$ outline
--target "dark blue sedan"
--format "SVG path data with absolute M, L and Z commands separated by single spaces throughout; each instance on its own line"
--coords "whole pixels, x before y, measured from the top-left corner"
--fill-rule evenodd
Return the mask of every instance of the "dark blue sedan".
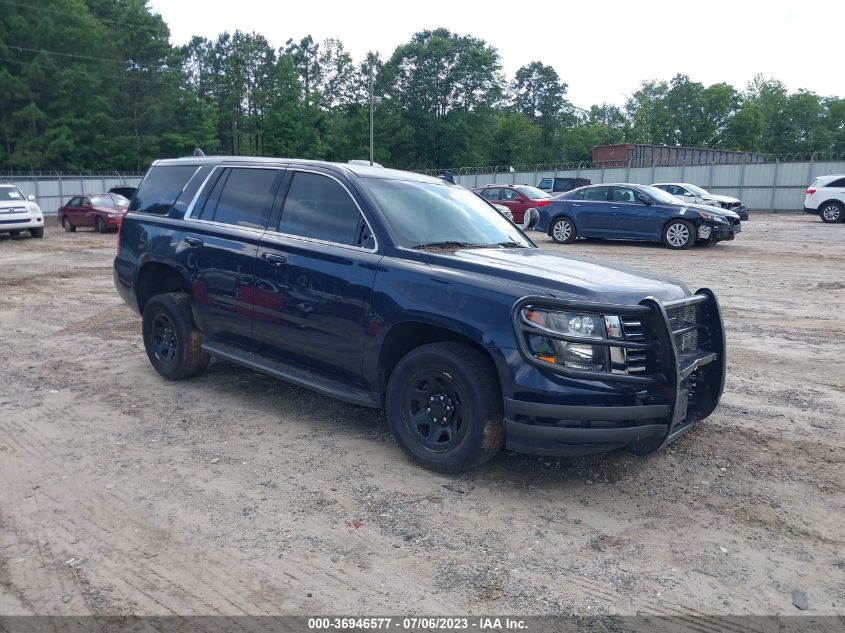
M 622 183 L 585 186 L 557 197 L 549 204 L 538 209 L 540 218 L 535 228 L 548 234 L 556 243 L 571 243 L 577 238 L 602 238 L 661 242 L 671 249 L 686 249 L 697 243 L 712 244 L 722 240 L 732 240 L 741 229 L 740 217 L 735 213 L 704 205 L 688 204 L 660 189 L 649 186 Z

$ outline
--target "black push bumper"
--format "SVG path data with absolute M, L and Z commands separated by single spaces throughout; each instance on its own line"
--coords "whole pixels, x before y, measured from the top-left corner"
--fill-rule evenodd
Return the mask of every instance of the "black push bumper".
M 622 381 L 632 386 L 632 399 L 638 403 L 627 406 L 585 406 L 532 401 L 514 398 L 505 399 L 505 447 L 516 452 L 549 456 L 580 455 L 622 448 L 641 455 L 653 452 L 688 431 L 697 421 L 710 415 L 717 405 L 723 389 L 725 372 L 725 343 L 723 325 L 718 303 L 711 291 L 704 289 L 691 297 L 663 304 L 649 298 L 639 304 L 648 309 L 645 318 L 648 334 L 648 375 L 635 377 L 607 374 L 604 378 L 606 382 Z M 625 313 L 626 306 L 602 306 L 596 309 L 606 314 Z M 692 314 L 701 315 L 694 324 L 679 320 L 676 314 Z M 690 336 L 695 333 L 695 350 L 690 347 Z M 579 372 L 570 370 L 565 375 L 576 378 Z M 595 372 L 590 372 L 590 378 L 595 380 Z

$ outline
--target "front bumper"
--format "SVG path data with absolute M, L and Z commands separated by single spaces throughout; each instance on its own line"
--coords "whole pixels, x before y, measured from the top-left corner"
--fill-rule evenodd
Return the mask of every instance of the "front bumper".
M 28 230 L 32 228 L 39 228 L 44 226 L 43 214 L 34 215 L 8 217 L 4 217 L 4 214 L 0 214 L 0 232 L 20 230 Z
M 507 448 L 516 452 L 549 456 L 581 455 L 623 448 L 635 454 L 644 455 L 660 448 L 686 432 L 698 421 L 710 415 L 717 405 L 723 389 L 725 372 L 725 344 L 722 320 L 718 302 L 711 291 L 704 289 L 685 299 L 664 304 L 648 298 L 639 304 L 648 309 L 643 321 L 648 324 L 648 372 L 641 376 L 607 374 L 602 381 L 577 381 L 581 389 L 576 398 L 591 404 L 572 403 L 569 393 L 559 393 L 553 398 L 548 391 L 531 393 L 524 388 L 505 400 L 505 440 Z M 666 310 L 676 311 L 689 309 L 700 310 L 701 322 L 696 324 L 697 349 L 689 349 L 687 336 L 694 330 L 689 327 L 676 329 Z M 621 381 L 617 395 L 610 395 L 606 388 L 615 381 Z M 624 312 L 624 306 L 605 306 L 602 310 Z

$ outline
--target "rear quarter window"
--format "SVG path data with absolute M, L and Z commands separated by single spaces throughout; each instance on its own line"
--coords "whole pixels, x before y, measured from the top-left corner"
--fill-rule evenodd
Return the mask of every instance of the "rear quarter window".
M 133 212 L 150 213 L 162 215 L 168 213 L 172 208 L 183 188 L 197 169 L 198 165 L 177 165 L 173 166 L 155 166 L 150 169 L 138 189 L 133 199 L 129 210 Z

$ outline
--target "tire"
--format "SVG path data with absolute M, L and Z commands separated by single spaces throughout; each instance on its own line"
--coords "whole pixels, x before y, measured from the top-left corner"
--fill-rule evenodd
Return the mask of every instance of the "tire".
M 662 235 L 662 240 L 665 246 L 671 249 L 678 250 L 690 248 L 697 241 L 697 232 L 695 227 L 689 222 L 685 220 L 675 219 L 669 221 L 664 227 Z
M 573 242 L 577 236 L 576 228 L 572 220 L 566 217 L 561 217 L 554 221 L 551 227 L 550 234 L 552 238 L 556 243 L 565 244 Z
M 143 308 L 142 329 L 144 344 L 149 360 L 158 373 L 170 380 L 181 380 L 196 376 L 205 371 L 211 356 L 201 348 L 202 337 L 194 322 L 190 305 L 190 298 L 185 292 L 172 292 L 153 296 Z
M 30 234 L 32 238 L 43 238 L 44 236 L 44 229 L 43 227 L 40 227 L 36 228 L 30 229 Z
M 9 233 L 8 233 L 11 238 L 14 238 L 19 236 L 21 231 L 19 230 L 10 230 Z
M 72 224 L 67 215 L 62 216 L 62 225 L 65 231 L 70 233 L 76 231 L 76 226 Z
M 108 232 L 107 226 L 104 220 L 99 216 L 95 216 L 95 231 L 99 233 L 104 234 Z
M 497 374 L 489 359 L 469 345 L 451 342 L 442 342 L 424 345 L 412 351 L 399 361 L 388 380 L 385 408 L 389 425 L 400 446 L 413 461 L 428 469 L 445 473 L 455 473 L 468 470 L 493 458 L 504 445 L 502 396 Z
M 831 201 L 826 203 L 820 207 L 819 214 L 823 222 L 828 223 L 841 223 L 845 217 L 845 206 L 838 202 Z

